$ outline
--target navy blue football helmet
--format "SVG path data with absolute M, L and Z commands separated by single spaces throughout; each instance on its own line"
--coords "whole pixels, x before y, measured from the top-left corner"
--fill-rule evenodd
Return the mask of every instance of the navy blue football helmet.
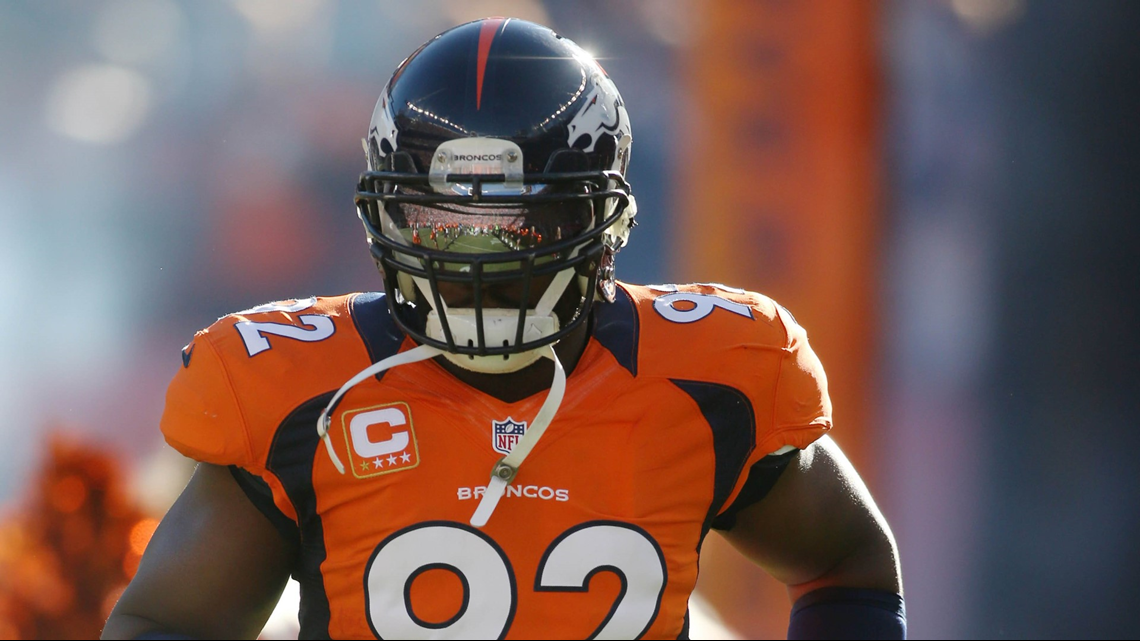
M 613 256 L 627 241 L 637 207 L 625 178 L 632 139 L 629 118 L 619 92 L 600 65 L 580 47 L 547 28 L 517 19 L 489 18 L 454 27 L 427 42 L 400 64 L 378 99 L 364 144 L 369 167 L 359 180 L 355 201 L 375 260 L 383 276 L 393 317 L 402 330 L 419 342 L 441 348 L 452 362 L 477 372 L 513 372 L 537 360 L 541 348 L 555 342 L 587 320 L 594 299 L 612 299 L 614 292 Z

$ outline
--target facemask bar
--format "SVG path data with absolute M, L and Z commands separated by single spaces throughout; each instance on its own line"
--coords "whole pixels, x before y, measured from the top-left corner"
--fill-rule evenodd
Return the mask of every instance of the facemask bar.
M 516 325 L 516 333 L 513 344 L 522 345 L 527 316 L 531 310 L 539 317 L 550 314 L 575 274 L 573 268 L 567 268 L 557 272 L 533 310 L 529 309 L 526 304 L 529 300 L 531 276 L 529 272 L 523 278 L 524 289 Z M 447 314 L 451 310 L 431 285 L 430 281 L 422 278 L 413 278 L 415 285 L 422 294 L 432 298 L 436 305 L 435 309 L 439 316 L 441 327 L 449 341 L 454 342 Z M 481 283 L 479 275 L 482 271 L 477 269 L 474 287 L 473 308 L 475 312 L 476 328 L 480 348 L 486 348 L 484 325 L 484 310 L 482 303 Z M 533 271 L 533 261 L 527 261 L 527 272 Z
M 448 175 L 446 181 L 471 184 L 470 195 L 427 193 L 429 176 L 420 173 L 372 172 L 362 174 L 356 199 L 359 214 L 368 232 L 371 250 L 385 276 L 387 291 L 399 291 L 398 274 L 428 282 L 432 307 L 438 313 L 445 340 L 436 340 L 424 333 L 425 306 L 402 306 L 394 316 L 401 329 L 421 342 L 455 353 L 477 356 L 504 355 L 532 350 L 557 341 L 585 321 L 594 297 L 606 230 L 621 220 L 631 200 L 628 185 L 617 171 L 526 174 L 524 183 L 584 187 L 586 193 L 488 194 L 483 185 L 504 183 L 505 175 Z M 410 244 L 394 228 L 383 231 L 378 227 L 391 225 L 382 212 L 385 205 L 395 203 L 430 205 L 451 203 L 465 205 L 499 203 L 516 207 L 584 199 L 594 201 L 594 226 L 578 236 L 525 250 L 483 254 L 441 251 Z M 534 278 L 569 270 L 587 280 L 584 298 L 572 319 L 554 333 L 529 342 L 523 337 Z M 513 345 L 487 345 L 484 332 L 483 285 L 504 282 L 521 282 L 522 290 Z M 471 285 L 478 343 L 466 346 L 457 342 L 447 319 L 446 306 L 435 285 L 440 282 L 455 282 Z M 397 193 L 397 186 L 413 187 L 417 193 Z

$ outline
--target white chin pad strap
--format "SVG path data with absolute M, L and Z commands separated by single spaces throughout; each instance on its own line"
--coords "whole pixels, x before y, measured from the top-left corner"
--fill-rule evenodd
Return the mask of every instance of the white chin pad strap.
M 534 309 L 526 311 L 522 338 L 525 343 L 555 334 L 561 326 L 553 308 L 575 275 L 573 269 L 569 268 L 557 273 Z M 532 364 L 544 355 L 544 349 L 537 349 L 505 355 L 475 356 L 446 352 L 442 355 L 460 368 L 483 373 L 507 373 L 517 371 Z M 495 347 L 514 344 L 517 333 L 519 313 L 517 309 L 483 308 L 483 333 L 486 347 Z M 475 308 L 452 308 L 444 306 L 443 312 L 455 343 L 462 346 L 476 346 L 479 341 Z M 428 313 L 426 328 L 427 336 L 440 341 L 446 341 L 439 310 L 433 310 Z M 433 301 L 429 284 L 424 278 L 413 278 L 424 300 Z
M 363 381 L 385 370 L 401 365 L 408 364 L 428 359 L 440 354 L 443 350 L 427 345 L 421 345 L 407 351 L 395 354 L 369 366 L 347 381 L 332 397 L 318 418 L 316 427 L 319 437 L 323 441 L 329 456 L 340 475 L 345 473 L 345 469 L 334 449 L 328 434 L 331 423 L 330 411 L 351 388 Z
M 527 431 L 516 443 L 508 455 L 499 460 L 492 470 L 488 487 L 469 522 L 474 526 L 484 527 L 526 458 L 538 442 L 553 419 L 563 400 L 566 388 L 566 374 L 552 344 L 536 349 L 540 356 L 550 358 L 554 365 L 554 376 L 547 396 Z M 350 379 L 335 393 L 318 418 L 316 428 L 320 440 L 324 442 L 328 455 L 338 472 L 343 475 L 346 471 L 333 446 L 328 432 L 331 422 L 331 411 L 341 398 L 353 387 L 378 373 L 397 366 L 426 360 L 442 353 L 440 349 L 425 344 L 410 350 L 393 355 L 369 366 Z
M 487 356 L 480 356 L 446 353 L 445 357 L 460 367 L 484 373 L 505 373 L 519 370 L 538 360 L 541 356 L 537 349 L 515 354 Z M 496 347 L 513 344 L 515 340 L 519 313 L 513 309 L 483 309 L 483 332 L 487 347 Z M 475 346 L 477 333 L 475 310 L 467 308 L 451 308 L 446 312 L 449 326 L 457 344 Z M 557 318 L 550 317 L 537 317 L 528 312 L 524 322 L 523 341 L 533 341 L 552 334 L 558 330 Z M 442 340 L 444 335 L 439 315 L 433 310 L 427 317 L 427 335 Z

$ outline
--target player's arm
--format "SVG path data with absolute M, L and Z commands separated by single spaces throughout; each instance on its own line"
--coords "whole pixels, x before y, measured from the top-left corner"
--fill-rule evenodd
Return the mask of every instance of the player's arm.
M 200 463 L 187 487 L 161 522 L 147 548 L 136 575 L 113 610 L 102 633 L 102 639 L 163 638 L 255 638 L 270 615 L 288 579 L 288 573 L 297 550 L 253 504 L 226 467 Z
M 905 619 L 902 612 L 902 586 L 897 546 L 887 523 L 856 471 L 834 442 L 826 436 L 794 456 L 765 498 L 737 513 L 735 526 L 723 534 L 737 549 L 788 586 L 789 595 L 796 604 L 788 637 L 795 638 L 800 631 L 815 635 L 835 634 L 853 639 L 874 631 L 868 638 L 884 638 L 896 631 L 894 619 L 905 635 Z

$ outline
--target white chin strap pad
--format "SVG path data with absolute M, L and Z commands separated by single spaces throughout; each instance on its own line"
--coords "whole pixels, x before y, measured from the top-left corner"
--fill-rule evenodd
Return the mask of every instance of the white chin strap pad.
M 540 349 L 514 354 L 486 356 L 475 356 L 446 352 L 444 357 L 462 367 L 485 373 L 502 373 L 516 371 L 529 365 L 541 358 Z M 488 348 L 514 344 L 517 332 L 519 312 L 515 310 L 490 308 L 483 310 L 483 334 Z M 475 310 L 468 308 L 450 308 L 447 312 L 449 327 L 457 344 L 472 346 L 477 344 L 477 332 Z M 553 314 L 538 316 L 528 310 L 525 320 L 522 338 L 524 342 L 534 341 L 555 333 L 559 327 L 558 319 Z M 439 315 L 434 310 L 428 313 L 426 330 L 429 337 L 444 340 L 444 333 Z
M 556 275 L 533 310 L 526 310 L 522 339 L 525 343 L 555 334 L 561 327 L 553 308 L 574 276 L 573 269 L 565 269 Z M 475 346 L 479 344 L 475 308 L 449 308 L 445 306 L 443 310 L 433 310 L 428 313 L 426 328 L 427 336 L 440 341 L 446 341 L 439 312 L 446 315 L 449 328 L 456 345 Z M 473 371 L 484 373 L 507 373 L 517 371 L 537 361 L 545 353 L 541 347 L 533 350 L 505 355 L 477 356 L 444 352 L 443 356 L 458 366 Z M 492 347 L 514 344 L 517 333 L 519 314 L 517 309 L 485 308 L 483 312 L 483 333 L 486 347 Z M 425 300 L 433 300 L 429 283 L 423 278 L 414 278 L 415 282 Z

